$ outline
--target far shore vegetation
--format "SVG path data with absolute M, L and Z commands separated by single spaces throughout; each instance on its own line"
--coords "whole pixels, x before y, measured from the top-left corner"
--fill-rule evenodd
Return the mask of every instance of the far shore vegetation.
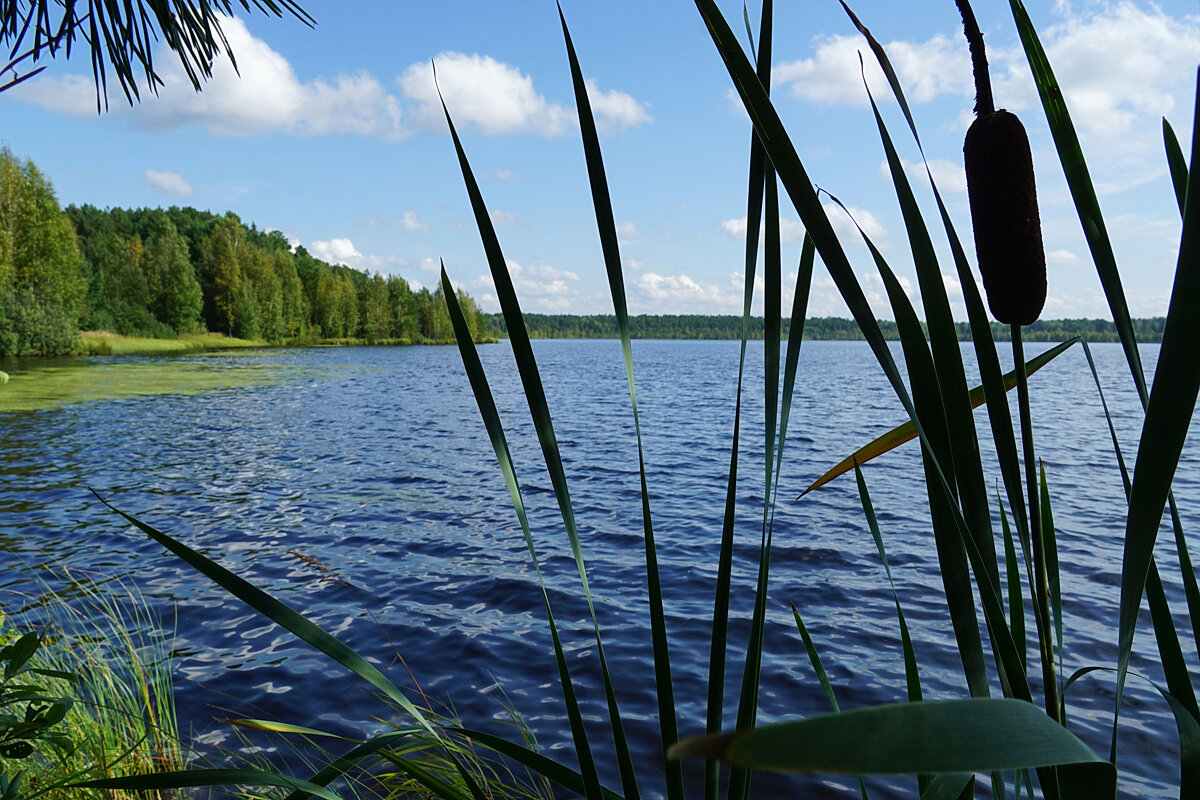
M 218 340 L 195 337 L 210 333 L 261 344 L 318 344 L 327 342 L 410 343 L 448 342 L 454 339 L 441 290 L 410 286 L 404 278 L 370 273 L 319 260 L 277 231 L 262 231 L 231 213 L 221 215 L 192 208 L 99 209 L 91 205 L 60 207 L 49 179 L 33 164 L 0 147 L 0 356 L 46 356 L 104 352 L 105 340 L 80 335 L 80 331 L 104 331 L 135 339 L 180 341 L 179 349 L 213 346 Z M 473 333 L 483 339 L 495 336 L 481 326 L 475 301 L 459 289 L 457 298 L 467 309 Z M 163 345 L 139 344 L 133 349 L 162 351 Z

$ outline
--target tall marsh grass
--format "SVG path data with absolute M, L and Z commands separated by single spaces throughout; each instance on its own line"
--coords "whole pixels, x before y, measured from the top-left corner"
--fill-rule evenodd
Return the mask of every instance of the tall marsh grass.
M 1133 464 L 1113 455 L 1127 480 L 1127 500 L 1115 497 L 1106 512 L 1125 530 L 1119 618 L 1111 621 L 1119 658 L 1065 675 L 1060 668 L 1064 637 L 1057 548 L 1046 475 L 1037 469 L 1026 374 L 1052 357 L 1025 364 L 1020 325 L 1012 327 L 1013 375 L 1002 375 L 998 348 L 959 232 L 929 172 L 939 215 L 923 219 L 887 126 L 871 98 L 873 114 L 916 268 L 924 308 L 913 308 L 883 253 L 863 234 L 901 335 L 906 376 L 892 356 L 854 271 L 769 95 L 772 33 L 772 3 L 764 2 L 755 51 L 747 54 L 713 0 L 694 0 L 755 128 L 749 155 L 744 323 L 747 327 L 757 271 L 764 281 L 765 426 L 760 435 L 742 427 L 746 344 L 743 340 L 713 607 L 707 696 L 677 701 L 649 481 L 645 467 L 620 253 L 601 151 L 580 65 L 564 18 L 563 31 L 600 240 L 620 335 L 639 456 L 645 568 L 660 746 L 659 753 L 632 752 L 619 703 L 621 676 L 608 661 L 570 490 L 542 380 L 500 244 L 449 108 L 446 118 L 494 281 L 522 385 L 578 573 L 577 593 L 587 602 L 610 739 L 600 743 L 579 708 L 585 688 L 573 675 L 556 620 L 550 592 L 542 592 L 574 758 L 569 764 L 553 760 L 528 741 L 446 724 L 425 712 L 361 656 L 290 608 L 176 539 L 118 509 L 124 519 L 247 604 L 347 668 L 406 714 L 407 727 L 343 743 L 340 755 L 302 780 L 266 770 L 190 772 L 104 781 L 90 785 L 127 788 L 251 782 L 288 788 L 290 797 L 335 797 L 330 787 L 345 774 L 386 763 L 425 796 L 476 800 L 506 791 L 483 778 L 467 754 L 488 753 L 555 786 L 556 794 L 600 800 L 653 796 L 745 799 L 753 793 L 752 770 L 911 775 L 912 796 L 956 798 L 989 791 L 993 797 L 1113 798 L 1119 785 L 1117 727 L 1138 615 L 1146 598 L 1166 685 L 1156 688 L 1179 728 L 1179 796 L 1200 797 L 1200 710 L 1179 639 L 1183 635 L 1163 592 L 1166 581 L 1184 586 L 1191 636 L 1200 636 L 1200 596 L 1171 486 L 1200 386 L 1200 313 L 1200 193 L 1195 186 L 1200 138 L 1186 159 L 1169 125 L 1164 125 L 1167 155 L 1182 217 L 1179 259 L 1158 364 L 1151 381 L 1145 376 L 1109 236 L 1063 95 L 1021 1 L 1010 0 L 1012 15 L 1146 416 Z M 799 362 L 800 332 L 817 255 L 839 290 L 906 413 L 908 437 L 917 438 L 946 608 L 969 697 L 926 698 L 899 594 L 893 593 L 908 703 L 840 710 L 800 607 L 793 617 L 832 713 L 779 724 L 756 726 L 771 569 L 774 512 Z M 763 494 L 753 612 L 747 627 L 732 621 L 733 561 L 741 440 L 749 435 L 762 445 Z M 505 430 L 445 267 L 441 276 L 463 363 L 535 568 L 540 562 Z M 1068 729 L 1071 686 L 1097 669 L 1114 673 L 1117 687 L 1110 751 L 1097 754 Z M 781 340 L 783 266 L 778 222 L 782 203 L 790 202 L 807 229 L 792 308 L 792 336 Z M 932 241 L 945 236 L 963 289 L 979 377 L 968 377 Z M 868 491 L 866 462 L 904 437 L 901 429 L 850 457 L 866 522 L 886 566 L 885 541 Z M 918 146 L 916 123 L 886 55 L 867 26 L 842 4 L 882 68 Z M 998 494 L 988 488 L 972 408 L 983 398 L 1000 480 Z M 1164 576 L 1151 556 L 1167 510 L 1181 572 Z M 403 753 L 413 743 L 437 751 L 438 772 Z M 662 784 L 648 784 L 647 759 L 660 764 Z M 730 653 L 745 653 L 740 671 L 726 674 Z M 684 703 L 706 708 L 704 719 L 684 718 Z M 1018 397 L 1015 421 L 1005 392 L 1015 385 Z M 600 752 L 613 753 L 614 765 L 597 764 Z M 616 775 L 620 786 L 604 786 L 601 775 Z

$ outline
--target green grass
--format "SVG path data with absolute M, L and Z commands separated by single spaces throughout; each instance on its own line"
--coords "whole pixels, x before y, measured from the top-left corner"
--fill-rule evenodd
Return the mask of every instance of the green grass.
M 189 763 L 176 726 L 171 676 L 171 638 L 136 591 L 114 581 L 98 582 L 83 573 L 63 573 L 55 577 L 57 589 L 26 600 L 31 609 L 21 616 L 22 627 L 36 626 L 45 637 L 33 661 L 34 666 L 76 675 L 74 682 L 62 682 L 54 688 L 75 701 L 57 730 L 70 737 L 75 750 L 65 757 L 46 747 L 22 762 L 10 762 L 4 766 L 27 771 L 23 782 L 26 796 L 57 800 L 75 800 L 82 795 L 69 784 L 132 772 L 150 772 L 183 768 Z M 158 800 L 184 797 L 180 791 L 166 790 L 151 795 Z M 134 799 L 130 793 L 114 792 L 105 794 L 106 800 Z
M 80 352 L 85 355 L 147 355 L 181 353 L 210 350 L 218 350 L 267 347 L 266 341 L 241 339 L 214 333 L 186 335 L 171 339 L 119 335 L 105 331 L 85 331 L 80 333 Z
M 1186 160 L 1166 125 L 1167 156 L 1183 220 L 1178 268 L 1155 376 L 1147 382 L 1102 214 L 1060 90 L 1020 0 L 1009 0 L 1013 16 L 1146 416 L 1133 471 L 1115 451 L 1113 465 L 1129 475 L 1127 504 L 1113 498 L 1110 527 L 1124 529 L 1120 615 L 1110 623 L 1119 648 L 1116 664 L 1089 665 L 1068 677 L 1061 673 L 1064 634 L 1056 534 L 1046 474 L 1037 470 L 1021 326 L 1011 329 L 1018 413 L 1013 419 L 991 324 L 956 226 L 931 178 L 938 218 L 923 219 L 894 142 L 872 98 L 873 119 L 902 214 L 924 307 L 914 309 L 883 253 L 862 234 L 883 284 L 904 352 L 905 375 L 894 359 L 857 276 L 770 98 L 771 5 L 767 1 L 749 56 L 712 0 L 695 2 L 756 130 L 749 155 L 743 341 L 713 608 L 709 690 L 687 704 L 705 706 L 704 720 L 682 718 L 675 694 L 651 500 L 646 470 L 640 471 L 646 585 L 665 784 L 649 788 L 627 741 L 616 688 L 623 677 L 610 670 L 588 580 L 588 567 L 547 397 L 497 233 L 448 108 L 446 120 L 494 282 L 541 454 L 541 463 L 519 467 L 547 470 L 577 570 L 576 596 L 586 601 L 592 624 L 586 642 L 562 641 L 546 586 L 541 597 L 554 649 L 562 707 L 575 753 L 569 763 L 552 760 L 530 740 L 447 726 L 346 645 L 292 609 L 178 540 L 122 511 L 121 517 L 235 597 L 331 658 L 407 714 L 409 727 L 348 742 L 302 779 L 264 769 L 134 777 L 97 784 L 112 788 L 259 783 L 332 799 L 331 786 L 350 770 L 386 762 L 422 796 L 472 800 L 524 789 L 484 779 L 463 754 L 491 751 L 570 795 L 596 800 L 637 800 L 645 789 L 679 800 L 688 795 L 685 771 L 702 780 L 705 800 L 745 800 L 752 794 L 751 770 L 909 774 L 914 796 L 969 797 L 982 778 L 995 796 L 1040 796 L 1053 800 L 1114 797 L 1117 786 L 1117 709 L 1127 676 L 1137 618 L 1146 598 L 1166 686 L 1154 686 L 1178 725 L 1180 797 L 1200 797 L 1200 709 L 1179 639 L 1189 631 L 1200 640 L 1200 595 L 1170 487 L 1200 389 L 1200 314 L 1200 191 L 1195 182 L 1200 136 Z M 778 222 L 783 202 L 790 202 L 807 228 L 791 319 L 803 321 L 816 255 L 829 273 L 904 409 L 925 469 L 912 491 L 928 503 L 944 601 L 969 697 L 926 698 L 918 677 L 923 654 L 909 639 L 899 593 L 893 594 L 903 651 L 894 655 L 910 702 L 868 708 L 840 709 L 799 607 L 793 610 L 806 649 L 795 660 L 810 662 L 833 713 L 771 726 L 756 726 L 770 574 L 777 475 L 783 460 L 802 335 L 781 343 L 783 253 Z M 601 152 L 580 66 L 564 20 L 562 25 L 601 246 L 621 339 L 640 464 L 644 464 L 620 253 Z M 506 432 L 444 266 L 442 280 L 463 363 L 533 563 L 540 564 Z M 1065 727 L 1073 685 L 1105 672 L 1116 676 L 1112 747 L 1104 756 L 1092 751 Z M 742 426 L 746 342 L 760 249 L 761 219 L 765 425 L 760 434 Z M 963 291 L 979 378 L 968 379 L 933 240 L 945 235 Z M 735 525 L 742 437 L 761 445 L 762 521 L 746 531 Z M 594 651 L 606 718 L 585 726 L 579 699 L 587 687 L 575 682 L 564 653 L 580 646 Z M 917 146 L 917 127 L 883 48 L 849 7 L 845 9 L 885 73 Z M 852 460 L 865 516 L 889 581 L 884 542 L 867 486 L 866 456 Z M 1161 575 L 1151 555 L 1167 509 L 1181 568 L 1177 574 Z M 738 586 L 732 566 L 735 539 L 757 543 L 757 576 Z M 982 395 L 997 462 L 984 466 L 972 406 Z M 756 598 L 748 627 L 730 622 L 730 596 L 753 592 Z M 1163 582 L 1181 583 L 1189 603 L 1186 618 L 1169 608 Z M 724 662 L 731 651 L 745 653 L 741 669 L 727 675 Z M 707 735 L 679 742 L 680 730 L 697 731 L 703 723 Z M 600 774 L 619 775 L 620 788 L 602 786 Z M 613 763 L 602 769 L 597 753 L 609 753 Z

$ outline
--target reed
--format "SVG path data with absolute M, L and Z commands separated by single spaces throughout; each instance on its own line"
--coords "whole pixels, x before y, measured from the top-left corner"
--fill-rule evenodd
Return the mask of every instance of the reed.
M 1181 633 L 1163 592 L 1164 580 L 1183 583 L 1194 637 L 1200 629 L 1200 596 L 1170 488 L 1200 386 L 1194 343 L 1200 340 L 1200 198 L 1193 184 L 1200 138 L 1186 159 L 1168 125 L 1165 140 L 1182 218 L 1180 256 L 1158 364 L 1151 384 L 1143 372 L 1119 274 L 1096 196 L 1063 96 L 1021 1 L 1009 0 L 1012 14 L 1146 415 L 1133 468 L 1113 454 L 1128 479 L 1128 503 L 1115 498 L 1109 513 L 1125 529 L 1117 664 L 1091 666 L 1066 677 L 1058 670 L 1064 639 L 1057 545 L 1046 475 L 1038 471 L 1026 387 L 1027 374 L 1045 362 L 1024 362 L 1019 325 L 1013 325 L 1014 375 L 1003 375 L 986 309 L 955 224 L 929 172 L 939 216 L 923 219 L 891 136 L 872 98 L 872 110 L 916 267 L 924 308 L 914 309 L 882 252 L 862 234 L 885 288 L 904 350 L 905 375 L 894 359 L 847 256 L 769 95 L 772 29 L 771 3 L 765 1 L 752 52 L 747 54 L 713 0 L 694 0 L 754 126 L 749 158 L 743 330 L 748 330 L 762 226 L 766 427 L 761 432 L 763 492 L 754 606 L 745 641 L 735 641 L 729 599 L 736 590 L 732 566 L 740 443 L 745 434 L 741 415 L 746 357 L 744 334 L 712 617 L 709 685 L 701 721 L 683 718 L 672 667 L 652 505 L 644 457 L 620 254 L 601 150 L 577 56 L 564 17 L 562 25 L 599 235 L 618 326 L 638 447 L 646 579 L 664 784 L 650 786 L 629 746 L 612 664 L 608 662 L 562 458 L 533 348 L 487 207 L 448 108 L 446 118 L 504 317 L 523 391 L 578 573 L 577 592 L 587 603 L 605 707 L 608 742 L 598 741 L 579 709 L 584 687 L 573 677 L 546 584 L 541 591 L 575 760 L 554 761 L 530 742 L 447 724 L 420 707 L 362 657 L 291 609 L 173 537 L 120 510 L 115 513 L 226 590 L 348 669 L 407 715 L 408 727 L 344 742 L 342 754 L 304 780 L 264 769 L 126 777 L 87 785 L 144 789 L 172 785 L 250 783 L 286 787 L 290 797 L 334 797 L 333 781 L 382 757 L 423 796 L 475 800 L 498 793 L 530 791 L 527 783 L 487 782 L 466 753 L 490 753 L 554 786 L 555 793 L 598 800 L 652 796 L 746 799 L 752 792 L 752 769 L 910 775 L 915 797 L 970 797 L 985 783 L 992 796 L 1071 798 L 1115 797 L 1118 784 L 1116 725 L 1139 611 L 1146 597 L 1167 686 L 1157 688 L 1179 727 L 1180 797 L 1200 796 L 1200 712 L 1179 641 Z M 785 349 L 781 340 L 782 254 L 778 223 L 781 203 L 790 201 L 807 229 L 790 319 L 802 321 L 817 255 L 844 299 L 909 419 L 892 434 L 851 456 L 865 518 L 885 567 L 887 553 L 866 482 L 865 461 L 909 435 L 919 447 L 946 608 L 969 697 L 926 699 L 899 595 L 894 595 L 908 703 L 841 710 L 825 674 L 800 608 L 794 618 L 832 712 L 776 725 L 756 726 L 776 500 L 802 340 L 794 327 Z M 465 370 L 535 567 L 540 563 L 504 426 L 444 266 L 441 279 Z M 1065 727 L 1070 688 L 1093 671 L 1108 669 L 1118 676 L 1111 751 L 1098 755 Z M 980 379 L 968 381 L 933 242 L 945 235 L 964 294 Z M 982 397 L 1001 481 L 997 499 L 988 492 L 972 409 Z M 842 4 L 885 73 L 918 147 L 917 126 L 884 49 L 846 4 Z M 1161 519 L 1168 508 L 1181 574 L 1161 575 L 1152 557 Z M 746 653 L 740 674 L 725 674 L 729 652 Z M 1014 423 L 1005 392 L 1016 384 L 1020 414 Z M 680 741 L 680 734 L 703 726 L 707 735 Z M 690 793 L 687 772 L 697 775 L 702 788 Z M 601 775 L 618 775 L 619 787 L 603 786 Z M 611 768 L 596 763 L 600 752 L 612 752 Z M 411 759 L 401 748 L 417 745 L 423 754 Z M 997 269 L 1008 255 L 988 252 Z

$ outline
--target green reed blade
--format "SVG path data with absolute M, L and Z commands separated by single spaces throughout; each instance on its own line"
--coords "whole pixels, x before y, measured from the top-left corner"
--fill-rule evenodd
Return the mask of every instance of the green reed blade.
M 1176 723 L 1179 739 L 1181 772 L 1180 793 L 1180 800 L 1200 796 L 1200 725 L 1194 715 L 1170 690 L 1147 678 L 1132 671 L 1128 674 L 1135 675 L 1150 684 L 1166 701 Z M 1097 666 L 1090 666 L 1079 669 L 1070 676 L 1063 690 L 1069 689 L 1073 683 L 1088 674 L 1099 671 L 1116 672 L 1115 668 L 1108 668 Z
M 796 210 L 813 239 L 818 252 L 899 400 L 915 424 L 918 435 L 927 449 L 931 447 L 919 420 L 909 394 L 869 304 L 795 149 L 773 106 L 769 96 L 742 51 L 714 0 L 694 0 L 762 142 Z M 945 469 L 937 463 L 938 481 L 948 486 Z
M 384 751 L 380 754 L 388 761 L 397 766 L 402 772 L 411 776 L 435 797 L 445 800 L 470 800 L 467 795 L 425 768 L 421 762 L 403 758 L 388 751 Z
M 861 465 L 916 438 L 917 434 L 912 422 L 908 421 L 885 433 L 844 459 L 817 479 L 799 495 L 798 499 L 838 477 L 852 470 L 856 462 Z M 1052 348 L 1027 361 L 1025 367 L 1027 377 L 1033 374 L 1078 341 L 1077 337 Z M 978 386 L 970 390 L 969 397 L 972 408 L 977 408 L 987 402 L 983 386 Z M 1014 370 L 1002 375 L 1002 385 L 1005 392 L 1010 391 L 1016 386 L 1018 373 Z
M 1198 649 L 1200 649 L 1200 588 L 1191 561 L 1176 502 L 1173 494 L 1168 494 L 1168 501 L 1177 551 L 1189 609 L 1190 623 Z M 1188 175 L 1188 169 L 1180 145 L 1172 127 L 1164 116 L 1163 123 L 1163 130 L 1169 168 L 1179 208 L 1182 214 L 1184 210 Z
M 1165 595 L 1156 563 L 1152 558 L 1147 575 L 1147 594 L 1160 660 L 1170 691 L 1193 716 L 1200 720 L 1200 712 L 1174 624 L 1171 610 Z M 1122 480 L 1127 503 L 1131 493 L 1131 484 L 1126 463 L 1119 445 L 1113 421 L 1107 405 L 1090 350 L 1084 341 L 1084 349 L 1101 402 L 1108 426 Z M 1196 629 L 1196 611 L 1200 603 L 1193 600 L 1195 588 L 1195 577 L 1190 568 L 1190 563 L 1182 562 L 1187 564 L 1183 572 L 1194 633 Z M 1175 530 L 1180 536 L 1182 532 L 1175 514 Z M 1186 545 L 1181 556 L 1186 559 Z M 1191 581 L 1186 580 L 1190 575 Z
M 1162 123 L 1164 142 L 1169 170 L 1179 209 L 1181 214 L 1184 212 L 1188 173 L 1188 167 L 1175 131 L 1164 116 Z
M 76 783 L 72 787 L 136 792 L 198 787 L 235 786 L 272 786 L 301 791 L 326 800 L 341 800 L 341 795 L 313 783 L 266 771 L 245 769 L 197 769 L 193 770 L 162 772 L 143 775 L 100 779 Z
M 1065 703 L 1061 694 L 1061 686 L 1064 652 L 1064 636 L 1061 588 L 1056 531 L 1054 523 L 1046 472 L 1044 463 L 1039 460 L 1040 474 L 1040 496 L 1041 530 L 1045 548 L 1046 566 L 1050 607 L 1053 613 L 1053 625 L 1056 638 L 1057 650 L 1059 703 L 1058 718 L 1061 723 L 1066 724 Z
M 1060 86 L 1057 81 L 1024 5 L 1020 0 L 1010 0 L 1010 5 L 1028 62 L 1031 69 L 1069 188 L 1123 347 L 1134 382 L 1144 403 L 1147 396 L 1145 380 L 1127 303 L 1111 243 L 1086 162 Z
M 815 645 L 807 629 L 797 608 L 793 602 L 791 608 L 796 625 L 805 647 L 808 657 L 829 704 L 833 712 L 840 712 L 841 710 Z
M 1128 669 L 1138 613 L 1157 534 L 1200 388 L 1200 362 L 1194 356 L 1195 341 L 1200 341 L 1200 316 L 1194 312 L 1200 302 L 1200 188 L 1195 177 L 1200 160 L 1200 137 L 1194 137 L 1177 267 L 1164 333 L 1136 459 L 1126 527 L 1122 574 L 1118 652 L 1117 706 L 1118 712 Z M 1193 130 L 1200 128 L 1200 103 L 1197 104 Z M 1200 78 L 1196 91 L 1200 100 Z
M 815 259 L 815 249 L 811 237 L 806 233 L 803 240 L 801 255 L 798 263 L 797 276 L 790 315 L 790 324 L 784 368 L 784 383 L 780 411 L 780 418 L 776 464 L 776 476 L 780 473 L 790 417 L 800 350 L 802 346 L 805 320 L 810 292 Z M 774 494 L 771 501 L 774 509 L 775 496 L 778 492 L 778 481 L 776 481 Z
M 773 501 L 774 497 L 773 471 L 776 448 L 776 429 L 779 398 L 781 286 L 781 242 L 779 216 L 778 185 L 774 172 L 768 167 L 765 174 L 764 303 L 764 486 L 759 562 L 754 605 L 744 666 L 737 718 L 738 728 L 753 726 L 756 722 L 761 671 L 761 660 L 765 631 L 774 513 Z M 748 796 L 748 784 L 736 770 L 731 777 L 731 797 Z M 764 48 L 769 46 L 764 36 Z
M 612 732 L 621 769 L 624 791 L 629 800 L 639 797 L 626 737 L 618 708 L 590 587 L 565 473 L 543 386 L 508 268 L 486 206 L 458 135 L 443 101 L 443 108 L 486 255 L 528 405 L 570 544 L 593 627 Z
M 889 582 L 896 608 L 901 637 L 908 698 L 911 703 L 923 700 L 915 653 L 886 553 L 880 529 L 864 476 L 860 468 L 856 467 L 855 471 L 861 503 L 882 564 Z
M 901 637 L 902 651 L 905 668 L 906 685 L 909 702 L 919 702 L 923 699 L 915 653 L 886 553 L 878 522 L 861 468 L 856 465 L 855 472 L 861 504 L 892 591 Z M 928 790 L 930 782 L 928 775 L 919 775 L 918 780 L 918 787 L 923 797 Z
M 1027 665 L 1027 643 L 1022 586 L 1020 576 L 1020 568 L 1014 545 L 1013 535 L 1003 501 L 997 496 L 1004 544 L 1006 578 L 1008 583 L 1009 625 L 1020 653 L 1022 665 Z
M 1150 609 L 1160 661 L 1169 691 L 1195 719 L 1200 720 L 1200 712 L 1175 627 L 1171 610 L 1155 560 L 1151 559 L 1147 574 L 1146 590 L 1147 600 Z
M 751 186 L 747 205 L 763 206 L 764 222 L 764 427 L 764 501 L 757 580 L 736 716 L 737 726 L 741 728 L 755 725 L 757 714 L 770 561 L 771 538 L 772 458 L 775 447 L 775 429 L 778 399 L 781 253 L 780 214 L 777 177 L 768 160 L 762 167 L 761 187 L 757 190 Z M 760 21 L 760 45 L 756 53 L 757 79 L 769 88 L 773 42 L 773 4 L 768 0 L 763 5 Z M 747 271 L 743 321 L 745 334 L 753 295 L 754 266 L 757 256 L 757 234 L 753 239 L 748 236 L 746 257 Z M 729 776 L 727 797 L 747 800 L 749 795 L 750 771 L 734 767 Z M 749 250 L 752 240 L 756 245 L 755 253 Z M 756 143 L 752 140 L 752 162 Z
M 886 705 L 825 715 L 718 736 L 684 740 L 671 750 L 674 757 L 713 757 L 766 769 L 805 772 L 836 772 L 848 774 L 895 774 L 984 772 L 1054 765 L 1090 765 L 1111 789 L 1104 796 L 1115 794 L 1116 770 L 1071 733 L 1028 702 L 1005 698 L 973 698 L 967 699 Z
M 1035 621 L 1037 629 L 1046 710 L 1061 724 L 1065 721 L 1060 716 L 1061 704 L 1059 700 L 1054 649 L 1054 635 L 1051 620 L 1049 580 L 1047 565 L 1047 545 L 1042 522 L 1033 436 L 1033 431 L 1027 378 L 1018 374 L 1018 404 L 1030 526 L 1029 536 L 1032 545 L 1033 567 L 1031 582 L 1031 594 L 1035 599 Z M 1014 363 L 1023 363 L 1024 355 L 1021 326 L 1013 323 L 1010 327 Z M 1051 791 L 1043 778 L 1043 791 Z
M 793 602 L 791 608 L 794 619 L 812 665 L 832 710 L 837 714 L 841 710 L 813 640 L 807 629 L 797 608 Z M 867 800 L 868 795 L 864 781 L 859 777 L 860 796 L 863 800 Z
M 93 490 L 98 500 L 191 567 L 254 610 L 345 667 L 380 691 L 411 715 L 416 722 L 436 739 L 439 735 L 422 713 L 404 694 L 376 668 L 348 646 L 290 607 L 185 544 L 115 507 Z
M 934 777 L 927 788 L 920 794 L 920 800 L 969 800 L 974 797 L 974 775 L 967 773 L 943 773 Z
M 396 742 L 410 738 L 412 731 L 395 731 L 383 734 L 358 745 L 315 774 L 308 782 L 313 785 L 325 787 L 357 766 L 363 759 Z M 298 789 L 287 796 L 286 800 L 306 800 L 311 794 L 303 789 Z
M 535 773 L 577 794 L 585 794 L 585 780 L 579 773 L 539 753 L 490 733 L 466 728 L 451 728 L 450 731 L 460 734 L 477 743 L 520 764 Z M 601 800 L 621 800 L 621 796 L 614 791 L 602 786 L 600 792 Z
M 940 485 L 934 478 L 936 458 L 951 462 L 949 436 L 933 361 L 916 313 L 887 262 L 869 237 L 859 228 L 860 235 L 870 251 L 884 284 L 895 319 L 910 377 L 914 401 L 931 439 L 931 446 L 922 451 L 926 472 L 926 485 L 940 572 L 956 641 L 966 680 L 972 696 L 989 695 L 987 674 L 967 559 L 953 512 L 953 486 Z M 837 198 L 830 195 L 836 204 L 845 208 Z
M 304 726 L 270 720 L 247 718 L 219 720 L 218 721 L 245 728 L 283 734 L 293 734 L 307 736 L 326 737 L 347 740 L 345 736 Z M 411 729 L 404 733 L 408 734 L 419 732 L 419 729 Z
M 679 738 L 661 585 L 646 474 L 643 442 L 635 386 L 626 297 L 616 228 L 600 145 L 585 82 L 560 4 L 559 13 L 568 55 L 599 235 L 620 335 L 637 441 L 652 645 L 662 751 Z M 666 762 L 667 797 L 671 800 L 683 800 L 682 766 L 674 762 Z
M 745 272 L 742 324 L 734 418 L 720 549 L 718 560 L 709 662 L 706 731 L 713 735 L 722 729 L 728 635 L 728 622 L 732 577 L 732 566 L 743 386 L 748 339 L 766 178 L 766 151 L 757 133 L 752 130 L 748 176 L 747 203 L 747 229 L 744 260 Z M 714 761 L 705 765 L 704 800 L 716 800 L 719 790 L 720 765 Z M 768 21 L 772 12 L 771 0 L 765 0 L 762 11 L 763 21 Z M 759 53 L 757 60 L 759 70 L 768 71 L 771 64 Z
M 564 703 L 586 790 L 588 798 L 598 798 L 600 787 L 599 778 L 572 680 L 540 566 L 519 484 L 516 477 L 507 440 L 492 393 L 459 302 L 443 266 L 441 276 L 443 292 L 460 354 L 473 392 L 524 536 L 541 592 L 554 649 Z
M 944 282 L 927 226 L 919 208 L 908 177 L 864 76 L 864 81 L 905 225 L 918 281 L 947 428 L 959 500 L 970 531 L 990 570 L 990 581 L 999 589 L 999 573 L 986 486 L 958 336 Z

